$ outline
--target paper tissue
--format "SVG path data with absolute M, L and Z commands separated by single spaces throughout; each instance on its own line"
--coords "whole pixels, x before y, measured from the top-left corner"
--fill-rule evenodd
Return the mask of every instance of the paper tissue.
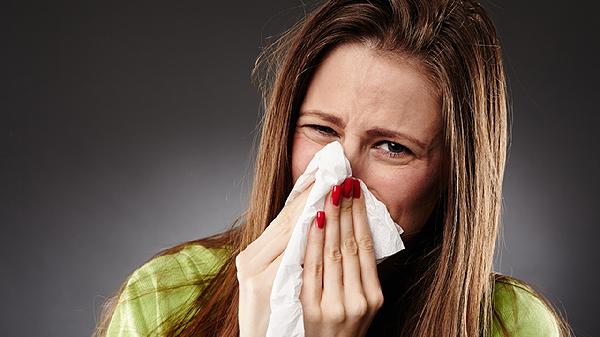
M 267 337 L 304 337 L 304 327 L 301 303 L 299 298 L 302 282 L 302 266 L 304 258 L 308 232 L 318 210 L 323 210 L 325 199 L 333 186 L 342 183 L 346 177 L 352 176 L 350 164 L 344 154 L 342 145 L 335 140 L 318 151 L 308 165 L 304 173 L 299 177 L 286 201 L 286 204 L 292 201 L 314 181 L 314 185 L 309 193 L 305 206 L 294 227 L 275 277 L 270 298 L 270 308 L 271 312 L 267 332 Z M 375 255 L 378 263 L 387 257 L 405 248 L 400 236 L 403 231 L 392 219 L 384 204 L 378 200 L 369 191 L 361 180 L 360 185 L 364 196 L 368 220 L 374 245 Z

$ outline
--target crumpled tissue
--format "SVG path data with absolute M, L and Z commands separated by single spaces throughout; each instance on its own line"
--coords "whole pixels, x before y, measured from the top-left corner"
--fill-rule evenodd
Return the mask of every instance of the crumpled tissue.
M 275 277 L 270 297 L 270 316 L 266 337 L 304 337 L 304 327 L 302 307 L 299 297 L 302 283 L 302 269 L 309 229 L 314 220 L 317 211 L 323 210 L 325 199 L 333 186 L 342 183 L 346 177 L 352 176 L 350 164 L 344 154 L 342 145 L 337 140 L 328 144 L 318 151 L 308 165 L 305 171 L 297 180 L 285 203 L 286 205 L 294 199 L 314 181 L 314 185 L 308 195 L 305 206 L 294 227 Z M 384 204 L 375 198 L 373 194 L 369 192 L 365 184 L 360 180 L 360 185 L 364 196 L 367 213 L 367 217 L 374 245 L 375 256 L 378 264 L 385 258 L 405 248 L 400 235 L 403 231 L 401 227 L 393 221 Z

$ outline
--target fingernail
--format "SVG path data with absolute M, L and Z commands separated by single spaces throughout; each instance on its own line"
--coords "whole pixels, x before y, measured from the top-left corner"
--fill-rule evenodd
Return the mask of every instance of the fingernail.
M 353 197 L 356 199 L 360 198 L 361 193 L 360 184 L 359 180 L 354 178 L 353 181 Z
M 334 206 L 339 206 L 341 195 L 342 189 L 340 185 L 334 185 L 332 190 L 331 199 Z
M 316 220 L 318 228 L 322 229 L 324 227 L 325 223 L 325 212 L 323 211 L 318 211 L 316 215 Z
M 352 185 L 353 185 L 351 176 L 345 179 L 342 185 L 343 185 L 343 194 L 345 198 L 350 198 L 352 195 Z

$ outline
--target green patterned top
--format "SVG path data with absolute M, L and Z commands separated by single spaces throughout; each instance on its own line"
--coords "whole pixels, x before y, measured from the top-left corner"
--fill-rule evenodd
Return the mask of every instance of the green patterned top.
M 193 300 L 202 289 L 197 285 L 185 285 L 203 275 L 215 273 L 225 260 L 228 252 L 224 249 L 210 249 L 197 244 L 187 246 L 177 253 L 154 258 L 135 271 L 129 278 L 124 290 L 121 295 L 107 331 L 107 337 L 136 337 L 159 336 L 164 334 L 165 328 L 160 323 L 170 316 L 190 306 Z M 558 337 L 559 333 L 555 319 L 543 303 L 523 287 L 509 282 L 497 282 L 494 297 L 494 309 L 498 313 L 511 337 L 524 337 L 537 336 Z M 494 318 L 492 330 L 492 337 L 503 337 L 502 330 L 498 321 Z M 155 291 L 156 289 L 171 288 L 167 291 Z

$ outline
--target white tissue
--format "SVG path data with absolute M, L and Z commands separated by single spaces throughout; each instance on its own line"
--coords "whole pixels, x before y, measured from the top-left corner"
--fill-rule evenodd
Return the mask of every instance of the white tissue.
M 270 298 L 270 308 L 271 312 L 266 337 L 304 337 L 304 327 L 302 307 L 299 297 L 302 283 L 302 266 L 304 258 L 308 232 L 317 212 L 324 209 L 324 202 L 333 185 L 341 184 L 346 177 L 352 176 L 350 165 L 344 154 L 342 145 L 335 141 L 328 144 L 316 153 L 303 174 L 299 177 L 286 201 L 286 205 L 294 199 L 314 181 L 314 185 L 309 193 L 304 209 L 294 227 L 275 277 Z M 384 204 L 378 200 L 369 191 L 361 180 L 360 184 L 365 200 L 368 221 L 374 245 L 375 255 L 378 263 L 387 257 L 405 248 L 400 236 L 403 231 L 392 219 Z

